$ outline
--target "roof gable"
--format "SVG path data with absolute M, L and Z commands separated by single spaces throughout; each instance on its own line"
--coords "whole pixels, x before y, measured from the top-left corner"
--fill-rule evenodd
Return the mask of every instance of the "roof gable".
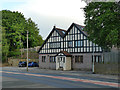
M 75 23 L 72 23 L 70 27 L 68 29 L 64 37 L 68 34 L 69 31 L 70 33 L 71 28 L 74 26 L 81 32 L 86 36 L 87 36 L 87 34 L 84 30 L 83 32 L 83 28 L 86 26 L 82 26 Z
M 40 48 L 38 52 L 38 54 L 44 45 L 48 40 L 54 31 L 56 31 L 59 35 L 62 39 L 63 38 L 66 36 L 73 26 L 75 26 L 79 31 L 80 29 L 80 33 L 81 31 L 86 37 L 87 35 L 88 34 L 84 31 L 83 30 L 84 26 L 79 25 L 74 23 L 72 23 L 70 27 L 69 27 L 67 31 L 62 29 L 56 28 L 54 25 L 54 27 L 44 42 Z
M 38 54 L 44 45 L 45 43 L 46 45 L 46 43 L 54 31 L 56 31 L 62 39 L 66 33 L 66 30 L 61 29 L 57 28 L 54 26 L 54 27 L 44 42 L 40 48 L 38 52 Z M 65 33 L 63 33 L 64 30 Z

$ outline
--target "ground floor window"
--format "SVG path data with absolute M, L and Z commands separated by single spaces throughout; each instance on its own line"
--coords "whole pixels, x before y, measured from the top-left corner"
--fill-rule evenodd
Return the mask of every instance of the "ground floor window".
M 101 56 L 99 55 L 94 55 L 94 62 L 98 63 L 102 62 Z M 93 54 L 92 56 L 92 63 L 93 61 Z
M 46 62 L 46 56 L 42 56 L 42 62 Z
M 80 56 L 75 56 L 75 63 L 83 63 L 83 56 L 82 55 Z
M 56 57 L 54 56 L 50 56 L 50 62 L 56 62 Z

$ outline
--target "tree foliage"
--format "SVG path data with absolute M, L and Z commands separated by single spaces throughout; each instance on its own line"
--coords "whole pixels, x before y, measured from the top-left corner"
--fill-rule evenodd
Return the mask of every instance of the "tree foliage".
M 2 57 L 3 55 L 2 60 L 4 63 L 6 61 L 7 63 L 7 58 L 9 51 L 9 45 L 7 40 L 5 30 L 3 26 L 2 29 Z
M 22 13 L 20 13 L 17 11 L 15 12 L 14 10 L 13 12 L 9 10 L 2 10 L 1 12 L 0 10 L 0 14 L 2 11 L 2 20 L 3 40 L 2 38 L 3 44 L 3 49 L 4 47 L 3 51 L 7 53 L 8 52 L 4 50 L 8 49 L 9 52 L 7 56 L 12 57 L 10 56 L 15 56 L 20 54 L 20 50 L 18 49 L 25 48 L 26 48 L 27 44 L 27 29 L 29 32 L 29 47 L 41 46 L 39 45 L 43 44 L 40 42 L 43 42 L 42 36 L 40 35 L 39 34 L 39 29 L 37 25 L 38 24 L 34 24 L 36 23 L 32 21 L 31 18 L 27 19 L 26 19 Z M 4 46 L 8 48 L 5 49 Z
M 101 47 L 106 48 L 111 48 L 112 46 L 119 47 L 120 47 L 120 10 L 119 3 L 117 2 L 93 2 L 89 3 L 84 9 L 85 13 L 85 24 L 86 26 L 84 30 L 87 31 L 88 35 L 89 35 L 89 39 L 101 46 Z

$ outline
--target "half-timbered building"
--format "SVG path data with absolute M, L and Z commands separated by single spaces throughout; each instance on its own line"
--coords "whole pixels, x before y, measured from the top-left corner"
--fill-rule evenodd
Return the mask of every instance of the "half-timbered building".
M 87 37 L 87 33 L 82 29 L 85 27 L 80 25 L 73 23 L 72 24 L 68 29 L 67 31 L 62 29 L 57 28 L 54 26 L 52 30 L 46 39 L 43 44 L 40 48 L 38 52 L 39 52 L 39 66 L 40 68 L 53 69 L 57 69 L 57 70 L 62 68 L 64 70 L 78 69 L 85 70 L 91 70 L 92 68 L 92 63 L 93 55 L 94 53 L 94 58 L 95 62 L 101 62 L 102 59 L 101 58 L 102 51 L 101 47 L 100 47 L 96 44 L 91 41 L 89 41 Z

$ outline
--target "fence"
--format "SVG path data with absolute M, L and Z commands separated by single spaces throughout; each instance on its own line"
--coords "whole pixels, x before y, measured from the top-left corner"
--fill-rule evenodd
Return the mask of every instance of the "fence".
M 120 52 L 118 51 L 114 52 L 104 52 L 103 55 L 104 63 L 120 63 Z
M 101 63 L 95 63 L 95 71 L 96 73 L 109 74 L 120 74 L 120 50 L 116 49 L 112 50 L 110 51 L 112 52 L 104 52 L 103 55 L 103 61 L 105 62 Z

